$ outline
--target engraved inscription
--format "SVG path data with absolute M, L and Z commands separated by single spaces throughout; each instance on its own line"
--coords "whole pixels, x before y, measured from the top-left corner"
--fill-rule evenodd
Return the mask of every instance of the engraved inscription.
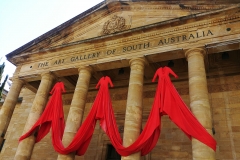
M 148 50 L 156 47 L 174 44 L 175 43 L 181 43 L 187 41 L 195 41 L 204 37 L 208 37 L 216 35 L 210 30 L 204 30 L 202 31 L 192 32 L 179 35 L 169 36 L 164 36 L 154 39 L 150 41 L 146 41 L 130 44 L 123 46 L 117 46 L 117 47 L 100 50 L 96 50 L 95 52 L 91 52 L 87 53 L 73 55 L 62 58 L 52 59 L 54 60 L 40 62 L 37 64 L 37 68 L 44 68 L 59 65 L 63 65 L 69 63 L 73 63 L 81 61 L 86 61 L 86 60 L 103 58 L 109 56 L 117 55 L 122 54 L 128 54 L 131 52 L 136 52 L 142 50 Z M 115 28 L 112 26 L 110 26 L 110 28 Z M 116 24 L 120 23 L 121 22 L 116 22 Z

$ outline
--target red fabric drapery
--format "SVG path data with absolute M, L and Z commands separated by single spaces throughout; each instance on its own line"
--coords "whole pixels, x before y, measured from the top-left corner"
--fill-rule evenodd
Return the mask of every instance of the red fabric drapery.
M 153 104 L 160 107 L 160 114 L 163 115 L 168 115 L 171 120 L 191 139 L 192 137 L 197 139 L 211 148 L 215 151 L 216 149 L 216 142 L 215 140 L 200 123 L 191 112 L 183 101 L 175 88 L 171 82 L 170 77 L 169 79 L 169 74 L 172 74 L 177 79 L 177 75 L 168 67 L 163 67 L 165 68 L 159 68 L 156 72 L 153 79 L 154 82 L 157 77 L 159 77 L 157 91 L 155 96 L 155 101 L 157 101 L 157 104 Z
M 37 136 L 36 138 L 36 142 L 38 142 L 43 138 L 45 137 L 48 132 L 49 132 L 51 127 L 55 121 L 58 121 L 58 126 L 59 134 L 60 132 L 59 138 L 62 139 L 63 133 L 65 126 L 63 109 L 62 98 L 62 92 L 65 92 L 64 85 L 62 82 L 57 82 L 51 91 L 50 94 L 52 94 L 52 96 L 47 104 L 45 109 L 43 113 L 36 123 L 35 123 L 29 131 L 20 137 L 20 141 L 24 139 L 32 134 L 37 130 L 38 130 Z
M 122 146 L 122 140 L 120 136 L 114 115 L 108 87 L 108 84 L 113 85 L 109 77 L 102 77 L 99 81 L 96 88 L 100 86 L 100 88 L 92 107 L 88 115 L 76 134 L 71 143 L 65 149 L 61 141 L 62 138 L 64 125 L 62 107 L 59 112 L 59 109 L 62 105 L 61 93 L 64 91 L 62 83 L 56 84 L 53 90 L 55 91 L 39 121 L 34 125 L 32 129 L 20 138 L 21 140 L 32 134 L 35 129 L 40 126 L 37 139 L 37 142 L 46 135 L 52 126 L 52 142 L 55 150 L 62 154 L 67 154 L 76 151 L 76 155 L 83 155 L 86 151 L 91 139 L 97 120 L 100 120 L 100 126 L 108 136 L 116 150 L 120 155 L 125 156 L 141 151 L 142 156 L 148 154 L 155 146 L 158 140 L 160 133 L 161 116 L 167 114 L 172 121 L 190 138 L 193 137 L 212 148 L 214 150 L 216 150 L 216 142 L 213 138 L 197 120 L 181 99 L 181 98 L 172 84 L 169 77 L 169 73 L 177 77 L 177 75 L 168 67 L 163 68 L 159 68 L 155 74 L 153 81 L 159 76 L 158 84 L 153 105 L 147 122 L 142 132 L 136 141 L 131 145 L 127 147 Z M 51 107 L 55 109 L 47 109 Z M 57 93 L 57 96 L 53 95 Z

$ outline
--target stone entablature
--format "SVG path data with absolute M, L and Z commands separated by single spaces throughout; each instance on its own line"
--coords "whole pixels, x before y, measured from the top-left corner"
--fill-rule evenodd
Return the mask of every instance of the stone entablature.
M 172 37 L 161 37 L 147 41 L 146 41 L 139 42 L 139 40 L 135 41 L 135 43 L 130 44 L 132 43 L 121 44 L 124 46 L 118 46 L 115 44 L 115 48 L 101 49 L 102 47 L 98 50 L 94 48 L 96 50 L 90 51 L 91 52 L 87 51 L 85 53 L 81 54 L 68 54 L 63 54 L 66 56 L 58 56 L 58 58 L 55 58 L 51 57 L 50 61 L 46 60 L 34 63 L 34 64 L 23 66 L 21 72 L 22 72 L 26 71 L 24 69 L 28 67 L 28 71 L 38 69 L 44 69 L 49 68 L 53 69 L 55 66 L 58 67 L 61 65 L 76 64 L 74 63 L 82 62 L 89 63 L 89 60 L 90 61 L 102 59 L 110 57 L 114 60 L 116 56 L 121 56 L 121 58 L 126 59 L 130 59 L 134 56 L 140 56 L 147 55 L 152 52 L 150 51 L 156 49 L 160 50 L 159 47 L 162 47 L 178 43 L 180 44 L 185 42 L 183 41 L 189 42 L 193 41 L 195 42 L 200 40 L 203 39 L 216 37 L 214 30 L 203 30 L 198 32 L 194 31 L 189 33 L 184 33 L 176 35 L 172 35 Z M 97 64 L 97 62 L 94 63 Z

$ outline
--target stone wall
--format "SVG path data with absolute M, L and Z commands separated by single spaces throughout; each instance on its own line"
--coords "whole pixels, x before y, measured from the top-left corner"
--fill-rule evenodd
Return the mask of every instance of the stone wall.
M 208 78 L 208 85 L 210 104 L 212 107 L 213 125 L 215 132 L 214 136 L 218 143 L 217 147 L 216 156 L 217 160 L 225 160 L 240 159 L 240 118 L 240 75 L 235 76 L 226 76 L 212 77 Z M 185 160 L 192 159 L 192 154 L 191 141 L 184 134 L 167 116 L 163 116 L 161 121 L 162 123 L 161 134 L 157 144 L 150 154 L 142 158 L 142 160 L 158 160 L 161 156 L 161 160 Z M 22 94 L 23 100 L 21 104 L 17 105 L 5 136 L 6 141 L 0 155 L 0 159 L 5 160 L 13 160 L 18 144 L 18 139 L 22 133 L 32 102 L 34 98 L 34 94 L 28 90 L 24 89 Z M 99 123 L 97 123 L 92 140 L 86 153 L 84 156 L 77 156 L 75 160 L 95 160 L 100 159 L 104 160 L 107 153 L 106 148 L 110 142 L 108 138 L 99 127 Z M 126 106 L 127 88 L 118 88 L 116 89 L 110 89 L 113 107 L 117 120 L 118 128 L 122 136 L 123 131 L 124 119 Z M 54 160 L 58 157 L 51 144 L 50 135 L 49 133 L 43 140 L 35 145 L 31 160 Z M 145 124 L 154 99 L 156 84 L 149 84 L 144 86 L 143 113 L 143 128 Z M 182 81 L 173 83 L 176 87 L 185 103 L 189 106 L 188 83 L 187 81 Z M 90 109 L 97 92 L 93 91 L 88 93 L 88 98 L 84 114 L 84 120 L 86 117 Z M 65 118 L 66 120 L 72 97 L 71 93 L 63 95 Z
M 212 108 L 213 120 L 213 125 L 216 132 L 214 136 L 218 143 L 216 158 L 220 160 L 221 159 L 240 159 L 240 140 L 239 142 L 240 134 L 240 118 L 239 120 L 240 114 L 240 75 L 234 76 L 215 78 L 211 78 L 209 81 L 209 89 L 211 92 L 209 95 Z
M 14 157 L 18 144 L 18 140 L 22 133 L 27 119 L 30 111 L 35 94 L 32 92 L 26 89 L 22 89 L 20 96 L 20 97 L 24 97 L 22 102 L 21 104 L 17 104 L 14 111 L 8 128 L 4 138 L 5 140 L 5 142 L 0 155 L 0 159 L 3 160 L 12 160 Z

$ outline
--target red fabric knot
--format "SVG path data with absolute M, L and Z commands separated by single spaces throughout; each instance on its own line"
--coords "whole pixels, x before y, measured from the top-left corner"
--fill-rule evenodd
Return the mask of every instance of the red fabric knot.
M 112 88 L 113 86 L 113 84 L 110 78 L 111 77 L 106 76 L 104 77 L 103 77 L 99 80 L 97 86 L 96 84 L 96 89 L 100 87 L 98 86 L 102 87 L 100 86 L 107 86 L 107 88 L 109 83 Z
M 158 69 L 155 73 L 154 78 L 153 76 L 152 82 L 156 82 L 155 81 L 158 75 L 159 79 L 159 81 L 161 77 L 166 76 L 164 77 L 169 77 L 169 74 L 172 74 L 175 78 L 179 78 L 178 77 L 172 70 L 173 69 L 169 69 L 171 68 L 165 66 L 163 69 L 162 67 Z
M 50 93 L 51 94 L 53 94 L 54 91 L 59 91 L 63 93 L 67 92 L 66 91 L 64 85 L 64 83 L 62 82 L 57 82 L 52 89 Z

